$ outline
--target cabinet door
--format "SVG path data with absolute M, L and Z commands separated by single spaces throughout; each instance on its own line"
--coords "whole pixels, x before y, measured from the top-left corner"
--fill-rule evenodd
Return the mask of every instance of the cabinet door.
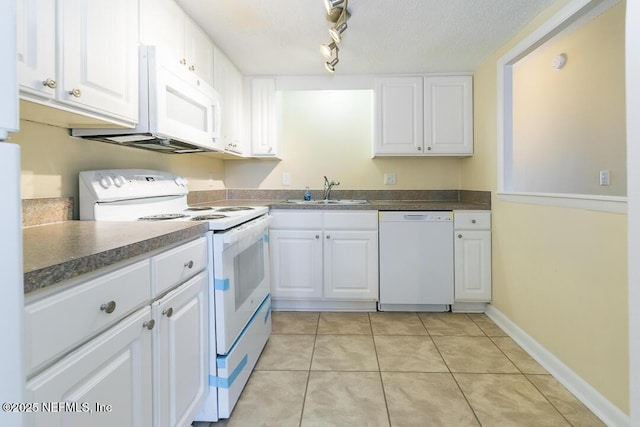
M 473 154 L 472 85 L 472 76 L 439 76 L 437 77 L 425 77 L 424 82 L 424 126 L 425 154 Z
M 214 82 L 213 76 L 214 56 L 213 44 L 206 34 L 192 21 L 185 17 L 184 49 L 187 68 L 201 78 L 208 84 L 213 86 Z
M 21 92 L 39 97 L 55 98 L 56 77 L 55 14 L 55 0 L 19 0 L 17 4 L 17 49 L 18 75 Z
M 147 427 L 152 423 L 151 358 L 151 332 L 143 324 L 151 320 L 151 310 L 148 306 L 135 313 L 67 356 L 51 367 L 26 383 L 26 402 L 68 402 L 68 406 L 51 406 L 48 413 L 41 407 L 39 412 L 28 414 L 26 426 L 88 426 L 103 427 L 124 426 Z
M 244 152 L 241 140 L 243 81 L 241 74 L 229 60 L 223 52 L 214 47 L 214 86 L 220 96 L 222 112 L 221 118 L 222 122 L 221 127 L 222 149 L 226 149 L 235 152 Z
M 332 299 L 368 300 L 377 300 L 378 296 L 378 233 L 374 231 L 347 231 L 325 230 L 324 239 L 324 297 Z
M 454 250 L 455 254 L 455 302 L 489 302 L 491 299 L 491 231 L 484 231 L 456 230 Z
M 422 77 L 393 77 L 377 79 L 375 85 L 375 154 L 423 154 L 423 82 Z
M 0 141 L 7 139 L 9 131 L 14 131 L 18 130 L 19 122 L 17 89 L 17 77 L 16 73 L 17 69 L 15 66 L 2 66 L 0 69 L 0 100 Z M 15 31 L 16 27 L 15 14 L 16 1 L 14 0 L 0 2 L 0 64 L 15 64 L 16 52 L 16 36 Z
M 154 350 L 155 361 L 154 366 L 154 377 L 157 390 L 155 427 L 190 425 L 205 396 L 205 392 L 208 388 L 208 365 L 209 361 L 208 344 L 209 335 L 208 324 L 207 273 L 203 272 L 153 304 L 154 317 L 157 321 Z
M 138 39 L 138 12 L 137 3 L 129 0 L 61 0 L 61 19 L 58 30 L 62 33 L 62 78 L 58 85 L 58 99 L 63 102 L 94 111 L 137 122 L 138 108 Z
M 256 78 L 251 80 L 251 144 L 253 156 L 274 156 L 276 153 L 276 124 L 277 120 L 276 107 L 276 98 L 275 79 L 269 78 Z
M 322 297 L 322 260 L 323 254 L 321 230 L 272 230 L 269 233 L 270 250 L 272 267 L 272 282 L 271 289 L 273 298 L 302 299 L 317 299 Z
M 184 36 L 185 14 L 174 0 L 140 0 L 140 40 L 141 44 L 158 46 L 162 49 L 164 57 L 169 58 L 170 64 L 167 64 L 170 68 L 183 67 L 186 63 L 184 48 L 185 43 Z

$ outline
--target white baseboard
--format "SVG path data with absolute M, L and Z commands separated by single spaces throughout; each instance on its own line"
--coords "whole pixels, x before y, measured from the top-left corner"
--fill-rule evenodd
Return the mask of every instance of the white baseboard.
M 614 405 L 593 387 L 584 380 L 555 356 L 535 340 L 500 311 L 490 304 L 485 313 L 489 317 L 541 365 L 572 393 L 587 407 L 606 424 L 611 427 L 630 427 L 630 417 Z

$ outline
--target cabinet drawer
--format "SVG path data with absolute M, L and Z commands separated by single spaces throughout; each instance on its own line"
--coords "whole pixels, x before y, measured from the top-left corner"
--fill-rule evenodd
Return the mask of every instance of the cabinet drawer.
M 324 211 L 324 229 L 341 230 L 377 230 L 378 226 L 378 216 L 377 211 L 352 211 L 344 212 L 332 211 Z
M 25 306 L 26 356 L 26 368 L 28 374 L 49 360 L 69 350 L 77 344 L 104 329 L 151 299 L 151 277 L 149 260 L 144 261 L 122 268 Z
M 270 225 L 270 228 L 275 229 L 317 229 L 322 228 L 322 212 L 318 210 L 314 211 L 288 210 L 277 210 L 269 212 L 272 218 Z
M 454 229 L 464 229 L 471 230 L 475 229 L 482 230 L 491 230 L 491 213 L 488 211 L 454 211 Z
M 207 266 L 207 240 L 205 236 L 192 242 L 180 246 L 156 256 L 152 258 L 152 268 L 156 275 L 155 286 L 153 290 L 153 297 L 157 296 L 192 277 Z

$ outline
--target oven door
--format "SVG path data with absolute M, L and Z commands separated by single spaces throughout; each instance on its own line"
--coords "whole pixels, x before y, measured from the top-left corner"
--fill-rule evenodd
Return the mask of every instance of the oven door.
M 223 354 L 227 353 L 249 321 L 256 310 L 268 295 L 270 290 L 270 276 L 268 242 L 268 226 L 270 218 L 267 214 L 232 229 L 222 232 L 213 234 L 213 250 L 216 328 L 217 354 Z

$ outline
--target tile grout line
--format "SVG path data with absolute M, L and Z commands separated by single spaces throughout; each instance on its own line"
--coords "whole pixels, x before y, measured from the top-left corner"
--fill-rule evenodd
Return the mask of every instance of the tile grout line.
M 384 382 L 382 378 L 382 371 L 380 365 L 377 347 L 375 337 L 373 330 L 370 313 L 368 313 L 369 324 L 371 331 L 371 335 L 374 347 L 374 351 L 376 356 L 376 360 L 378 367 L 378 374 L 380 381 L 381 386 L 386 410 L 388 423 L 390 427 L 392 426 L 391 419 L 388 402 L 384 385 Z
M 307 373 L 307 379 L 303 396 L 302 408 L 301 409 L 299 423 L 299 427 L 301 427 L 304 415 L 304 409 L 305 409 L 308 390 L 310 380 L 311 368 L 313 361 L 318 334 L 320 318 L 321 313 L 318 311 L 318 318 L 316 322 L 316 327 L 314 337 L 314 343 L 312 348 L 311 357 L 309 363 L 309 367 Z
M 574 426 L 557 407 L 553 403 L 545 393 L 541 390 L 531 381 L 527 375 L 513 359 L 509 357 L 509 356 L 500 346 L 496 344 L 494 338 L 498 338 L 493 336 L 489 336 L 472 318 L 470 318 L 472 322 L 474 322 L 498 349 L 516 368 L 520 373 L 544 398 L 560 415 L 569 425 Z
M 479 418 L 474 408 L 471 404 L 468 398 L 462 389 L 457 379 L 449 366 L 449 365 L 443 356 L 433 337 L 424 323 L 421 317 L 420 319 L 425 327 L 433 344 L 448 370 L 451 377 L 458 388 L 468 406 L 472 412 L 478 424 L 482 427 L 482 423 Z M 474 320 L 470 319 L 472 322 Z M 480 330 L 484 333 L 484 331 Z
M 560 411 L 547 395 L 531 381 L 527 375 L 523 373 L 523 375 L 526 379 L 549 403 L 571 427 L 574 424 L 564 415 L 562 411 Z M 541 374 L 539 375 L 543 375 L 545 374 Z

